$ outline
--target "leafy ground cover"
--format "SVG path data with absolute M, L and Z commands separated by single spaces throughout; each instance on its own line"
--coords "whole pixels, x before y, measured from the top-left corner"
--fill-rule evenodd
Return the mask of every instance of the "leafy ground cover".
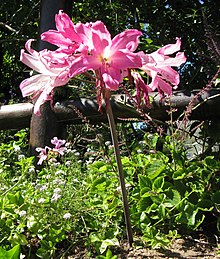
M 128 194 L 134 239 L 134 248 L 129 250 L 126 244 L 126 235 L 120 189 L 111 141 L 99 134 L 92 140 L 85 142 L 85 138 L 71 138 L 66 144 L 65 154 L 62 156 L 57 153 L 51 153 L 42 169 L 36 170 L 34 166 L 34 158 L 27 156 L 28 144 L 28 130 L 23 130 L 13 134 L 1 133 L 2 143 L 0 147 L 0 253 L 6 258 L 18 258 L 20 254 L 28 258 L 149 258 L 159 258 L 165 256 L 169 258 L 192 258 L 195 254 L 184 255 L 185 251 L 180 249 L 189 249 L 190 243 L 198 259 L 200 254 L 207 256 L 217 256 L 218 251 L 220 191 L 219 161 L 213 156 L 200 157 L 192 159 L 188 157 L 187 151 L 182 143 L 176 139 L 168 136 L 161 138 L 158 134 L 142 133 L 140 141 L 134 139 L 129 142 L 128 134 L 125 139 L 121 138 L 121 154 Z M 206 248 L 206 252 L 202 250 L 195 250 L 198 244 Z M 159 151 L 158 144 L 163 140 L 163 150 Z M 212 236 L 212 242 L 207 241 L 208 236 Z M 184 248 L 183 237 L 187 237 Z

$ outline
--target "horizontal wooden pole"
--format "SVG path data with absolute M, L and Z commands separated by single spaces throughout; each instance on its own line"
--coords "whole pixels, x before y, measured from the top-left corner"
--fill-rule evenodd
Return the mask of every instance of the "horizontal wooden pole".
M 183 114 L 190 102 L 193 102 L 193 110 L 189 117 L 192 120 L 213 120 L 220 116 L 220 111 L 219 107 L 220 101 L 220 89 L 212 89 L 204 92 L 197 98 L 195 98 L 200 91 L 201 90 L 194 90 L 190 92 L 184 91 L 175 91 L 170 99 L 171 106 L 177 110 L 173 114 L 173 118 L 176 119 Z M 82 123 L 82 118 L 78 116 L 77 111 L 85 117 L 92 123 L 107 122 L 104 105 L 101 113 L 98 110 L 98 105 L 96 99 L 82 98 L 81 99 L 64 101 L 55 104 L 54 111 L 59 122 L 70 124 L 78 124 Z M 31 115 L 33 110 L 33 104 L 29 103 L 18 103 L 20 104 L 4 105 L 0 106 L 0 129 L 17 129 L 29 127 Z M 116 121 L 123 121 L 123 119 L 134 119 L 141 120 L 141 116 L 133 106 L 127 96 L 123 94 L 113 95 L 111 102 L 112 108 Z M 170 108 L 166 99 L 162 99 L 158 93 L 151 93 L 150 95 L 153 100 L 150 107 L 146 112 L 154 119 L 164 121 L 169 120 L 169 115 L 167 111 Z

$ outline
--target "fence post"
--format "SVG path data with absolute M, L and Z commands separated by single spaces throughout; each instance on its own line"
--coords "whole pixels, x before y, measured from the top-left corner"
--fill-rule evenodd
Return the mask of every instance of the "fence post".
M 36 156 L 37 154 L 35 149 L 38 147 L 51 146 L 50 140 L 55 136 L 62 138 L 65 131 L 65 126 L 58 122 L 54 112 L 51 108 L 49 102 L 47 102 L 41 106 L 41 116 L 37 116 L 34 114 L 32 114 L 30 126 L 30 155 Z M 71 15 L 73 0 L 41 0 L 40 11 L 39 35 L 44 32 L 50 29 L 56 29 L 55 24 L 55 14 L 57 14 L 59 10 L 63 10 L 70 15 Z M 38 51 L 42 50 L 46 48 L 51 50 L 55 50 L 55 46 L 47 42 L 39 40 L 38 45 Z

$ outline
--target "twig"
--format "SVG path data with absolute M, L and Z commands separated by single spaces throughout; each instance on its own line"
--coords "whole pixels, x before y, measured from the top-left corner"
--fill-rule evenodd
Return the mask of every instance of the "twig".
M 8 30 L 12 32 L 16 32 L 14 33 L 18 32 L 10 26 L 5 23 L 1 22 L 0 23 L 0 27 L 1 27 Z

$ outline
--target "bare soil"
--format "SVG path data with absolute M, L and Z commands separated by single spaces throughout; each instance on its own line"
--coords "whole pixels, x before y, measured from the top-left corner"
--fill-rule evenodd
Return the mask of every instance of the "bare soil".
M 211 259 L 220 258 L 220 253 L 218 256 L 218 242 L 217 238 L 214 234 L 211 238 L 204 236 L 198 238 L 187 237 L 179 239 L 174 240 L 168 248 L 164 249 L 151 249 L 143 246 L 138 248 L 136 247 L 129 248 L 127 243 L 125 242 L 118 248 L 112 249 L 115 256 L 116 254 L 118 259 L 142 259 L 146 258 L 153 259 L 170 258 L 191 259 L 195 258 L 202 259 Z M 88 251 L 84 248 L 80 247 L 76 247 L 72 252 L 73 254 L 65 258 L 72 259 L 95 259 L 95 256 L 90 256 L 88 257 L 87 253 Z

